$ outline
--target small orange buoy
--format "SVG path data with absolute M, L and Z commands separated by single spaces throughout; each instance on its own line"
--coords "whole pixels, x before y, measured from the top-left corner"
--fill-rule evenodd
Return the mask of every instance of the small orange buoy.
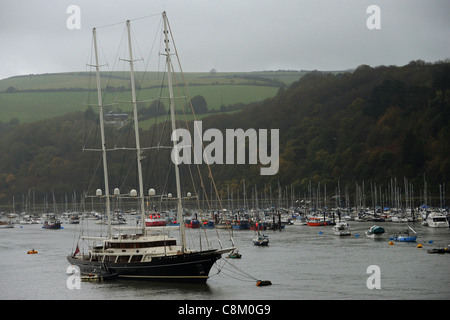
M 422 244 L 419 243 L 417 246 L 417 248 L 422 248 Z
M 32 249 L 34 250 L 30 250 L 26 253 L 29 254 L 37 254 L 38 252 L 39 251 Z
M 391 242 L 390 240 L 389 245 L 393 245 L 394 244 L 392 240 Z

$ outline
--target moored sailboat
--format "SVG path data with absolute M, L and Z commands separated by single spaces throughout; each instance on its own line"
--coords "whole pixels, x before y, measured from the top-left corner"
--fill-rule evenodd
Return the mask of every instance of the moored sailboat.
M 416 231 L 409 226 L 408 227 L 412 232 L 413 230 L 414 235 L 410 235 L 409 231 L 407 228 L 405 231 L 397 233 L 392 237 L 389 239 L 399 242 L 416 242 L 417 238 L 417 234 Z
M 49 216 L 48 219 L 45 220 L 42 228 L 47 229 L 61 229 L 61 223 L 59 219 L 58 219 L 54 216 Z
M 269 237 L 265 235 L 260 233 L 258 229 L 257 235 L 253 238 L 253 241 L 254 245 L 259 246 L 268 246 L 269 244 Z
M 106 237 L 82 237 L 82 239 L 95 241 L 89 249 L 88 254 L 83 254 L 78 248 L 66 258 L 71 264 L 79 267 L 82 276 L 95 275 L 102 277 L 113 275 L 119 278 L 159 281 L 194 282 L 206 282 L 209 276 L 210 269 L 223 254 L 235 250 L 234 246 L 229 248 L 209 248 L 205 250 L 189 249 L 186 244 L 186 237 L 185 224 L 181 223 L 177 226 L 156 226 L 146 227 L 145 218 L 145 211 L 141 162 L 142 158 L 142 153 L 140 145 L 134 78 L 134 69 L 131 42 L 130 21 L 126 22 L 128 38 L 131 87 L 135 129 L 138 181 L 140 190 L 133 196 L 139 199 L 141 218 L 140 228 L 134 227 L 131 234 L 121 233 L 112 235 L 109 184 L 104 125 L 103 124 L 103 105 L 100 86 L 100 78 L 96 36 L 96 28 L 93 29 L 93 37 L 97 86 L 97 93 L 100 121 L 101 143 L 103 164 L 105 193 L 100 190 L 96 195 L 104 200 L 108 231 Z M 172 128 L 175 132 L 175 103 L 172 86 L 172 65 L 169 44 L 169 32 L 171 36 L 166 13 L 163 11 L 164 39 L 166 62 L 170 109 Z M 177 221 L 183 221 L 183 214 L 179 168 L 179 164 L 174 163 L 177 195 L 175 199 L 177 203 Z M 168 234 L 169 230 L 179 230 L 180 240 Z M 174 148 L 177 141 L 173 141 Z M 122 232 L 127 228 L 120 228 Z

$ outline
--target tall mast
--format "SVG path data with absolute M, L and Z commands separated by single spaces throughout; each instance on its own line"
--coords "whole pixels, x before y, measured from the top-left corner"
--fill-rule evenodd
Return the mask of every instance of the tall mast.
M 134 124 L 136 147 L 137 164 L 138 172 L 139 193 L 141 217 L 142 229 L 145 230 L 145 214 L 144 197 L 143 188 L 142 167 L 141 162 L 142 160 L 140 143 L 139 134 L 138 117 L 137 112 L 137 103 L 135 89 L 134 66 L 132 47 L 131 41 L 130 20 L 127 20 L 126 25 L 127 26 L 128 38 L 130 70 L 131 85 L 132 99 L 134 120 Z
M 105 192 L 106 212 L 108 224 L 108 238 L 112 238 L 111 231 L 110 201 L 109 187 L 108 176 L 108 172 L 106 154 L 106 148 L 104 126 L 104 121 L 102 96 L 101 92 L 100 73 L 100 67 L 98 59 L 97 41 L 96 34 L 96 28 L 93 28 L 93 36 L 95 57 L 96 79 L 98 100 L 100 127 L 101 134 L 102 152 L 104 175 Z
M 165 11 L 162 13 L 164 22 L 165 50 L 166 60 L 168 79 L 169 97 L 170 107 L 171 116 L 172 132 L 175 132 L 176 128 L 175 119 L 175 102 L 173 93 L 172 80 L 172 67 L 170 55 L 169 41 L 168 30 L 168 25 L 166 13 Z M 177 197 L 177 220 L 180 226 L 181 244 L 183 253 L 185 250 L 186 246 L 185 227 L 183 219 L 183 212 L 181 198 L 181 191 L 179 171 L 178 164 L 174 163 L 176 181 Z M 175 149 L 177 143 L 173 139 L 173 145 Z

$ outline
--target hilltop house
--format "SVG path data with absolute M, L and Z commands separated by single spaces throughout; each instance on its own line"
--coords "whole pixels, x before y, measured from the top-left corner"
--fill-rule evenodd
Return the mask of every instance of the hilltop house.
M 128 120 L 128 114 L 124 113 L 116 113 L 112 111 L 110 111 L 105 115 L 104 116 L 104 122 L 106 123 L 118 125 L 121 125 L 127 122 Z

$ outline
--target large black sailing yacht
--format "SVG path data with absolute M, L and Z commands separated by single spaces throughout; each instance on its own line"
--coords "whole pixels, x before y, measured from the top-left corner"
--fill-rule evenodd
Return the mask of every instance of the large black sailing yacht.
M 177 218 L 179 226 L 146 227 L 144 220 L 145 215 L 144 192 L 141 163 L 142 157 L 139 138 L 138 121 L 134 77 L 133 53 L 131 44 L 130 21 L 126 21 L 128 38 L 131 87 L 136 145 L 137 167 L 139 190 L 135 195 L 139 200 L 141 216 L 141 222 L 137 232 L 136 227 L 132 228 L 132 232 L 125 233 L 126 227 L 118 227 L 119 233 L 113 234 L 111 223 L 111 200 L 116 194 L 111 195 L 109 189 L 107 154 L 105 138 L 103 106 L 100 82 L 100 68 L 97 49 L 96 28 L 93 29 L 93 37 L 95 61 L 97 93 L 100 123 L 101 147 L 105 193 L 98 189 L 96 195 L 104 200 L 107 223 L 107 235 L 103 237 L 82 236 L 83 240 L 93 241 L 87 253 L 82 253 L 77 245 L 76 249 L 66 257 L 69 263 L 79 268 L 82 276 L 93 275 L 101 277 L 115 276 L 121 278 L 160 281 L 193 282 L 206 282 L 211 268 L 222 255 L 235 249 L 233 246 L 228 248 L 212 248 L 196 250 L 187 248 L 186 241 L 185 227 L 183 221 L 183 212 L 179 170 L 178 164 L 174 164 L 176 182 Z M 167 76 L 172 130 L 175 130 L 175 103 L 171 80 L 173 72 L 169 44 L 169 39 L 173 40 L 167 18 L 166 13 L 163 13 L 165 52 Z M 179 229 L 179 238 L 170 236 L 168 230 Z

